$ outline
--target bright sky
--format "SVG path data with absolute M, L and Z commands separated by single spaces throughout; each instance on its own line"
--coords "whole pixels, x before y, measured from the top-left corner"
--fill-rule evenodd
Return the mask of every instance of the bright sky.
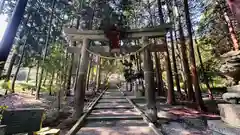
M 7 15 L 0 15 L 0 42 L 2 38 L 2 37 L 7 26 L 7 22 L 6 21 Z

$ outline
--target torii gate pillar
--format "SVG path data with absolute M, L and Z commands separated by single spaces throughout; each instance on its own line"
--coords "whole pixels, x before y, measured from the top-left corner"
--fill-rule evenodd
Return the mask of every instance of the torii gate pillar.
M 89 39 L 83 39 L 83 44 L 81 50 L 81 55 L 79 69 L 79 73 L 76 84 L 75 97 L 74 102 L 75 100 L 75 112 L 74 117 L 76 118 L 80 118 L 83 112 L 84 105 L 85 93 L 86 81 L 88 66 L 89 58 L 89 54 L 86 50 L 89 46 Z
M 154 77 L 153 62 L 151 57 L 151 53 L 149 49 L 150 48 L 145 48 L 143 52 L 143 65 L 145 85 L 145 92 L 147 107 L 146 113 L 148 118 L 153 122 L 157 122 L 157 116 L 156 99 L 155 94 Z M 149 44 L 148 39 L 147 37 L 143 37 L 142 39 L 144 44 Z

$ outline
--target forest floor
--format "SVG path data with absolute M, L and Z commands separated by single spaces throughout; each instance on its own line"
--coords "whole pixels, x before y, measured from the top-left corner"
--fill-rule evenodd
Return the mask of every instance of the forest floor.
M 58 107 L 58 103 L 57 96 L 51 96 L 50 97 L 48 93 L 43 93 L 40 95 L 40 99 L 38 100 L 35 99 L 35 95 L 32 95 L 31 92 L 26 90 L 27 91 L 17 91 L 17 93 L 11 94 L 9 94 L 5 96 L 1 96 L 0 99 L 0 104 L 1 106 L 5 105 L 6 106 L 10 109 L 25 108 L 44 108 L 46 113 L 45 117 L 46 117 L 43 123 L 43 127 L 59 128 L 62 130 L 67 130 L 72 127 L 75 122 L 72 118 L 74 102 L 74 97 L 72 96 L 65 97 L 61 99 L 61 108 L 59 111 Z M 91 90 L 86 94 L 88 95 L 86 98 L 87 100 L 85 104 L 86 105 L 85 110 L 86 108 L 93 97 L 92 91 Z

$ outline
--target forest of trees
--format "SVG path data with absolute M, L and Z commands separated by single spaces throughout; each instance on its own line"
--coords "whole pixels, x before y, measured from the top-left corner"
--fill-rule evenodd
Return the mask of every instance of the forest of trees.
M 60 89 L 66 90 L 70 89 L 71 83 L 74 82 L 71 77 L 72 70 L 75 69 L 73 63 L 78 60 L 73 60 L 74 55 L 66 53 L 66 47 L 70 45 L 66 40 L 62 31 L 64 27 L 74 27 L 82 30 L 86 29 L 91 30 L 103 29 L 110 24 L 116 23 L 124 29 L 135 28 L 153 27 L 165 23 L 172 23 L 172 28 L 167 34 L 164 41 L 167 43 L 168 49 L 167 53 L 157 53 L 153 54 L 156 65 L 157 80 L 160 80 L 157 86 L 160 90 L 163 86 L 162 79 L 166 81 L 168 92 L 168 104 L 174 104 L 174 94 L 172 91 L 175 86 L 182 98 L 183 95 L 180 88 L 184 89 L 187 93 L 187 100 L 197 102 L 200 109 L 204 110 L 201 92 L 207 89 L 212 100 L 211 88 L 219 86 L 223 80 L 219 74 L 219 59 L 221 55 L 231 50 L 238 50 L 239 46 L 238 40 L 239 34 L 237 33 L 238 27 L 237 23 L 230 10 L 225 0 L 217 0 L 213 1 L 203 0 L 202 1 L 194 0 L 101 0 L 29 0 L 23 19 L 17 33 L 12 51 L 12 55 L 9 66 L 6 70 L 5 82 L 9 82 L 12 74 L 14 74 L 11 80 L 11 87 L 7 89 L 13 93 L 15 89 L 15 82 L 20 68 L 28 66 L 30 74 L 32 68 L 37 69 L 37 71 L 34 88 L 37 92 L 36 97 L 38 100 L 41 86 L 46 85 L 46 79 L 48 79 L 48 88 L 50 95 L 53 83 L 56 82 Z M 1 0 L 0 11 L 1 14 L 6 14 L 10 17 L 16 4 L 16 0 Z M 102 65 L 102 71 L 108 71 L 112 72 L 120 67 L 116 65 L 110 68 L 107 64 L 109 64 L 107 60 L 103 60 Z M 12 68 L 17 67 L 16 73 L 12 73 Z M 91 57 L 94 62 L 96 57 Z

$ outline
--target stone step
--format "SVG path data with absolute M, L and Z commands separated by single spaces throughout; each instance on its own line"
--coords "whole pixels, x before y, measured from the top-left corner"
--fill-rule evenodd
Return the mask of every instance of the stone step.
M 108 90 L 104 93 L 120 93 L 120 91 L 118 90 Z
M 99 103 L 93 108 L 102 108 L 100 107 L 107 108 L 111 108 L 109 109 L 114 108 L 126 108 L 124 107 L 131 108 L 129 107 L 133 108 L 133 106 L 131 104 L 127 103 L 115 103 L 112 102 L 108 103 Z
M 81 128 L 76 135 L 157 135 L 147 126 L 116 126 L 112 127 L 85 127 Z
M 119 92 L 105 92 L 104 95 L 116 94 L 121 95 L 123 94 Z
M 103 94 L 121 94 L 122 96 L 122 93 L 120 92 L 106 92 Z
M 133 109 L 109 109 L 107 110 L 93 110 L 91 113 L 91 115 L 107 115 L 105 116 L 110 115 L 141 115 Z
M 129 102 L 125 99 L 101 99 L 97 102 L 100 103 L 108 103 L 112 102 L 117 103 L 127 103 Z
M 221 134 L 226 135 L 239 135 L 240 133 L 240 128 L 232 127 L 224 123 L 223 121 L 219 120 L 209 120 L 207 121 L 208 127 L 209 129 Z
M 127 99 L 123 96 L 109 96 L 103 95 L 101 99 Z
M 107 93 L 109 94 L 104 94 L 104 96 L 112 96 L 117 97 L 115 96 L 120 97 L 124 96 L 120 93 Z
M 104 115 L 101 116 L 97 115 L 89 115 L 87 118 L 88 121 L 104 121 L 119 120 L 141 120 L 144 119 L 140 116 L 138 115 L 106 115 L 108 116 Z
M 127 102 L 125 103 L 120 103 L 114 102 L 114 100 L 111 102 L 103 103 L 99 103 L 95 106 L 114 106 L 112 107 L 121 106 L 131 106 L 131 104 Z
M 119 93 L 121 91 L 117 90 L 108 90 L 104 93 L 109 92 L 118 92 Z
M 135 107 L 129 106 L 121 106 L 117 107 L 107 106 L 96 106 L 92 109 L 94 110 L 101 109 L 132 109 Z
M 85 125 L 83 126 L 86 127 L 112 127 L 117 126 L 115 127 L 122 126 L 149 126 L 142 120 L 112 120 L 110 121 L 86 121 Z
M 98 101 L 98 103 L 116 103 L 120 104 L 125 103 L 125 104 L 130 102 L 126 101 L 128 100 L 124 101 Z

